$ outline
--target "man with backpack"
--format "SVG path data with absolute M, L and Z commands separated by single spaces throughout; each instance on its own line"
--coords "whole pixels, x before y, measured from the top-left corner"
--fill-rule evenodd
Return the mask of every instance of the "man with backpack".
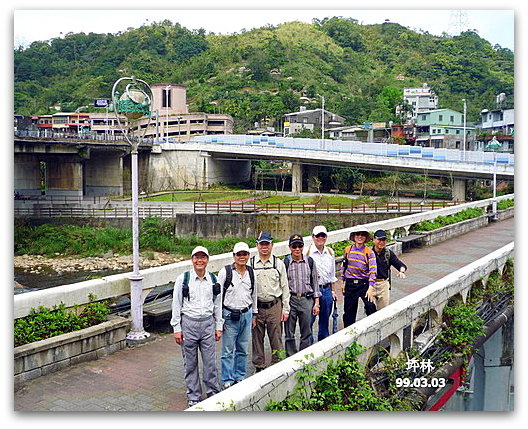
M 312 333 L 311 325 L 312 315 L 318 316 L 319 312 L 319 298 L 321 295 L 319 288 L 318 274 L 315 262 L 311 256 L 303 255 L 304 240 L 300 234 L 292 234 L 289 239 L 289 247 L 292 254 L 286 256 L 284 261 L 288 278 L 288 282 L 290 290 L 290 313 L 288 319 L 285 323 L 285 344 L 286 356 L 288 357 L 309 346 L 311 341 Z M 295 334 L 297 322 L 299 323 L 300 335 L 300 343 L 298 349 L 295 340 Z
M 271 364 L 277 363 L 280 359 L 278 352 L 283 349 L 282 334 L 282 323 L 288 319 L 290 310 L 290 294 L 285 266 L 282 260 L 272 254 L 273 245 L 271 233 L 261 232 L 257 240 L 258 255 L 250 258 L 250 265 L 255 271 L 255 275 L 258 281 L 257 305 L 258 309 L 255 326 L 252 331 L 252 361 L 257 373 L 265 368 L 264 338 L 267 332 L 272 352 Z
M 320 303 L 320 308 L 317 340 L 320 341 L 330 335 L 329 325 L 329 321 L 332 310 L 337 297 L 333 289 L 334 286 L 337 281 L 335 262 L 335 257 L 333 249 L 325 245 L 327 238 L 327 228 L 322 225 L 318 225 L 313 228 L 312 235 L 313 242 L 309 247 L 305 253 L 310 256 L 315 260 L 319 279 L 319 288 L 321 292 Z M 312 315 L 312 326 L 316 318 Z
M 369 232 L 365 231 L 354 231 L 350 233 L 350 240 L 354 242 L 353 245 L 347 247 L 344 254 L 342 278 L 344 282 L 344 312 L 343 319 L 344 327 L 348 327 L 356 321 L 359 297 L 364 302 L 365 310 L 367 317 L 376 311 L 376 307 L 374 303 L 374 289 L 377 272 L 376 258 L 372 250 L 364 244 L 371 239 Z
M 198 350 L 200 350 L 203 366 L 203 381 L 205 386 L 207 398 L 219 392 L 215 341 L 221 340 L 223 327 L 220 286 L 214 274 L 206 271 L 210 255 L 206 247 L 198 246 L 193 249 L 191 257 L 193 270 L 180 274 L 176 280 L 173 293 L 171 324 L 173 328 L 176 343 L 181 346 L 184 361 L 185 379 L 187 389 L 188 405 L 193 406 L 202 400 L 202 392 L 198 364 Z
M 377 268 L 377 276 L 374 291 L 375 302 L 377 310 L 379 310 L 389 305 L 390 300 L 391 278 L 391 266 L 396 268 L 397 274 L 400 278 L 406 278 L 405 274 L 407 267 L 395 254 L 392 250 L 386 248 L 386 244 L 387 236 L 385 231 L 381 229 L 375 232 L 373 238 L 374 246 L 373 250 L 376 256 Z
M 257 304 L 257 287 L 253 268 L 247 265 L 249 258 L 249 246 L 243 242 L 237 242 L 233 248 L 234 263 L 223 267 L 218 274 L 219 283 L 223 285 L 222 312 L 224 323 L 224 329 L 222 339 L 221 364 L 221 377 L 224 390 L 245 378 L 247 369 L 248 352 L 251 329 L 255 324 L 258 311 Z

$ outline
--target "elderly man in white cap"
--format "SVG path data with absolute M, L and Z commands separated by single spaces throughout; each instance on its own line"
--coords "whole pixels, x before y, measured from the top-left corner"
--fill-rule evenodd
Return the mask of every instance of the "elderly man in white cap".
M 247 371 L 248 353 L 251 330 L 255 325 L 257 312 L 257 286 L 254 272 L 252 267 L 247 265 L 250 252 L 249 246 L 243 242 L 237 242 L 233 248 L 234 263 L 223 267 L 218 274 L 218 279 L 223 288 L 223 308 L 224 330 L 222 340 L 221 363 L 221 378 L 224 389 L 244 379 Z
M 202 400 L 202 392 L 198 364 L 198 350 L 200 350 L 203 364 L 203 380 L 206 390 L 207 398 L 219 392 L 215 342 L 221 339 L 223 326 L 221 300 L 221 289 L 214 274 L 206 271 L 209 258 L 209 253 L 207 248 L 199 246 L 193 249 L 192 254 L 193 270 L 185 272 L 178 276 L 174 286 L 171 323 L 176 343 L 181 346 L 184 360 L 185 378 L 187 387 L 188 405 L 192 406 Z
M 333 288 L 338 280 L 336 276 L 335 257 L 333 249 L 325 245 L 327 238 L 327 228 L 322 225 L 318 225 L 313 228 L 312 235 L 312 239 L 313 243 L 307 249 L 306 254 L 311 256 L 315 260 L 318 274 L 319 287 L 321 294 L 319 301 L 320 306 L 317 341 L 320 341 L 330 335 L 329 328 L 329 319 L 332 312 L 333 305 L 337 297 Z M 312 325 L 315 320 L 316 316 L 312 316 Z

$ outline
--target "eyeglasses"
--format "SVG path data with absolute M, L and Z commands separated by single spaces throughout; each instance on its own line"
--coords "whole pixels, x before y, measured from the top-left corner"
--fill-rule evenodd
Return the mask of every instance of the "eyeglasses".
M 235 256 L 240 257 L 248 256 L 249 254 L 248 252 L 242 251 L 241 252 L 237 252 L 235 255 Z
M 300 249 L 304 247 L 304 245 L 302 244 L 294 244 L 290 246 L 292 250 L 293 249 Z
M 317 238 L 325 238 L 328 236 L 324 233 L 320 233 L 314 236 Z

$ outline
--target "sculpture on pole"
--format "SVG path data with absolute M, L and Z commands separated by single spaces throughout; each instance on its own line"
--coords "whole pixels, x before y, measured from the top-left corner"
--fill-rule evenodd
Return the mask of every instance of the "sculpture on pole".
M 152 116 L 150 110 L 152 99 L 152 90 L 146 82 L 133 76 L 118 79 L 114 84 L 112 91 L 112 101 L 118 124 L 126 139 L 131 146 L 131 160 L 132 220 L 133 242 L 133 272 L 129 277 L 130 281 L 131 317 L 131 329 L 127 336 L 128 341 L 140 341 L 146 339 L 151 335 L 144 330 L 143 323 L 143 297 L 142 276 L 139 269 L 139 217 L 138 194 L 138 145 L 142 137 L 139 126 L 137 135 L 130 138 L 131 132 L 138 121 L 145 116 L 149 116 L 149 123 Z M 127 130 L 121 123 L 119 115 L 124 115 L 127 119 Z M 148 127 L 148 124 L 144 128 L 143 137 Z M 124 89 L 120 88 L 127 83 Z

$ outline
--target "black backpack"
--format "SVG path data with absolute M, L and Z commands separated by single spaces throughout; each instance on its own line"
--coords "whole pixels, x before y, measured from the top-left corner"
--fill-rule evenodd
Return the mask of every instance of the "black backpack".
M 189 287 L 190 275 L 190 271 L 186 271 L 184 274 L 184 277 L 182 285 L 182 295 L 185 299 L 185 296 L 189 301 L 190 299 Z M 213 290 L 213 300 L 220 293 L 221 289 L 216 277 L 213 273 L 209 272 L 209 275 L 213 284 L 212 288 Z
M 229 264 L 224 267 L 226 271 L 226 278 L 224 282 L 223 288 L 224 292 L 223 294 L 222 301 L 223 302 L 225 295 L 227 289 L 232 285 L 233 269 L 233 264 Z M 251 284 L 251 295 L 253 294 L 255 282 L 254 270 L 252 266 L 248 265 L 246 265 L 250 278 Z

